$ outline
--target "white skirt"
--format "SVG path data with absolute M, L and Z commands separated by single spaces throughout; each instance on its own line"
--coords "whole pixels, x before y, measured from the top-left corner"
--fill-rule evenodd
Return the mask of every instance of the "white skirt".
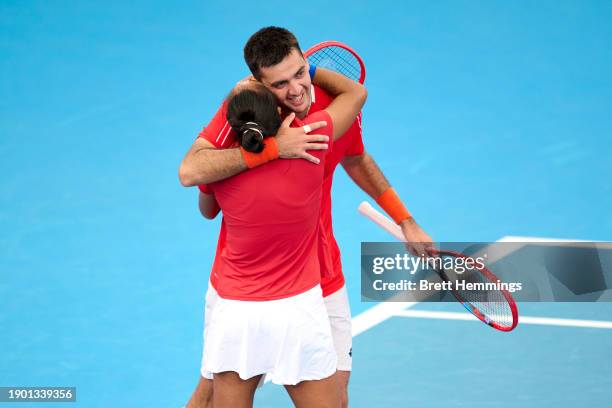
M 317 286 L 294 297 L 269 301 L 245 301 L 231 300 L 217 297 L 205 330 L 205 341 L 202 371 L 212 373 L 231 371 L 235 372 L 244 380 L 263 373 L 273 383 L 284 385 L 293 385 L 306 380 L 319 380 L 331 376 L 336 370 L 337 358 L 333 343 L 329 321 L 323 300 L 321 288 Z

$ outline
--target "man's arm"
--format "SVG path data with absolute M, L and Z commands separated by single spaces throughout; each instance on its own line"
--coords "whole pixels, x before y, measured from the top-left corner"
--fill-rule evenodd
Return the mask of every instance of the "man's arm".
M 212 143 L 202 138 L 198 137 L 187 153 L 181 164 L 179 171 L 179 177 L 182 185 L 187 187 L 210 183 L 228 178 L 245 170 L 248 168 L 238 148 L 222 149 L 217 149 Z
M 339 73 L 323 68 L 317 68 L 313 82 L 327 91 L 330 95 L 335 96 L 333 100 L 325 109 L 333 120 L 333 136 L 335 141 L 341 136 L 351 127 L 363 106 L 367 98 L 367 90 L 363 85 Z
M 220 208 L 215 198 L 214 194 L 209 194 L 201 192 L 199 194 L 199 209 L 202 215 L 203 216 L 208 219 L 214 219 L 220 211 Z
M 347 156 L 342 160 L 342 165 L 347 173 L 358 186 L 375 200 L 376 200 L 386 191 L 390 188 L 390 184 L 374 160 L 365 150 L 363 154 L 354 156 Z M 414 255 L 421 255 L 427 253 L 426 248 L 433 246 L 431 237 L 421 229 L 412 216 L 408 216 L 405 220 L 401 221 L 400 226 L 408 244 L 408 248 Z
M 198 137 L 182 161 L 179 171 L 179 178 L 182 185 L 187 187 L 206 184 L 225 179 L 248 169 L 247 165 L 239 148 L 218 149 L 211 143 L 205 139 Z M 328 136 L 323 135 L 307 134 L 302 127 L 293 128 L 289 126 L 295 115 L 291 114 L 283 122 L 276 136 L 276 144 L 278 148 L 279 158 L 302 158 L 318 164 L 319 159 L 308 153 L 307 150 L 327 149 Z M 310 125 L 310 132 L 325 126 L 326 122 L 318 122 Z
M 375 199 L 381 195 L 386 190 L 390 187 L 390 184 L 372 157 L 364 150 L 363 154 L 354 156 L 347 156 L 342 160 L 342 165 L 347 173 L 351 178 L 362 190 Z

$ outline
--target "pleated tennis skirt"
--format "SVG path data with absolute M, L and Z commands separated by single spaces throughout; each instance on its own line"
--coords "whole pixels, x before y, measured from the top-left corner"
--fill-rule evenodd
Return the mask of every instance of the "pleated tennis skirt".
M 243 301 L 226 299 L 207 293 L 207 303 L 209 297 L 214 298 L 214 305 L 208 312 L 209 321 L 205 326 L 205 334 L 202 372 L 207 374 L 233 371 L 245 380 L 261 374 L 274 383 L 284 385 L 293 385 L 306 380 L 319 380 L 329 377 L 336 371 L 337 359 L 332 337 L 330 325 L 320 286 L 318 285 L 308 291 L 289 298 L 267 301 Z

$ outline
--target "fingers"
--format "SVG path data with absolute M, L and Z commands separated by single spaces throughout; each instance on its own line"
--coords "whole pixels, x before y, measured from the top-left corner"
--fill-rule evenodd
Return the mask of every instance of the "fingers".
M 306 146 L 307 150 L 324 150 L 328 148 L 328 144 L 314 143 L 308 143 Z
M 300 157 L 309 161 L 315 164 L 319 164 L 320 162 L 320 160 L 314 156 L 307 153 L 303 153 Z
M 320 122 L 316 122 L 303 126 L 303 128 L 305 133 L 308 133 L 314 130 L 327 126 L 327 122 L 325 121 L 318 121 Z
M 415 251 L 417 252 L 418 256 L 422 256 L 421 257 L 428 255 L 425 246 L 420 243 L 419 244 L 415 246 Z
M 432 255 L 430 251 L 431 249 L 435 249 L 435 245 L 430 242 L 406 242 L 406 249 L 413 255 L 417 257 L 423 257 Z
M 305 137 L 306 142 L 310 143 L 315 142 L 327 142 L 329 141 L 329 137 L 325 135 L 315 134 L 310 134 L 312 135 L 307 135 L 306 139 Z
M 436 247 L 435 243 L 431 241 L 431 239 L 428 240 L 430 241 L 424 242 L 425 250 L 427 251 L 436 249 Z
M 403 234 L 407 243 L 406 242 L 406 247 L 409 252 L 414 255 L 420 257 L 428 255 L 431 255 L 431 250 L 436 248 L 431 237 L 422 230 L 413 219 L 412 223 L 407 222 L 401 224 Z
M 412 243 L 407 243 L 406 246 L 407 250 L 413 255 L 417 257 L 421 257 L 427 255 L 427 251 L 426 253 L 425 248 L 421 243 L 410 242 Z
M 251 76 L 237 82 L 233 90 L 235 92 L 239 91 L 241 88 L 247 85 L 254 80 L 256 80 Z
M 280 127 L 283 128 L 289 128 L 290 126 L 290 125 L 295 118 L 295 113 L 293 112 L 291 112 L 282 122 Z
M 249 75 L 245 77 L 238 82 L 249 81 L 254 81 L 256 80 L 253 75 Z
M 436 245 L 433 241 L 431 237 L 429 235 L 425 235 L 424 239 L 422 239 L 422 243 L 424 247 L 424 251 L 429 255 L 433 254 L 432 253 L 432 250 L 436 250 Z

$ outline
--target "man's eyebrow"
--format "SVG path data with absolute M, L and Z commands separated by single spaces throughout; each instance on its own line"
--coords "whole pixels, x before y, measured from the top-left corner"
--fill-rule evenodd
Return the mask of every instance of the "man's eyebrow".
M 286 80 L 281 80 L 279 81 L 274 82 L 270 85 L 277 87 L 275 86 L 278 86 L 282 85 L 289 82 Z
M 284 85 L 284 84 L 290 82 L 287 80 L 281 80 L 279 81 L 273 82 L 271 85 L 275 87 L 277 86 Z M 302 65 L 296 72 L 294 75 L 294 76 L 304 72 L 305 68 L 305 65 Z

